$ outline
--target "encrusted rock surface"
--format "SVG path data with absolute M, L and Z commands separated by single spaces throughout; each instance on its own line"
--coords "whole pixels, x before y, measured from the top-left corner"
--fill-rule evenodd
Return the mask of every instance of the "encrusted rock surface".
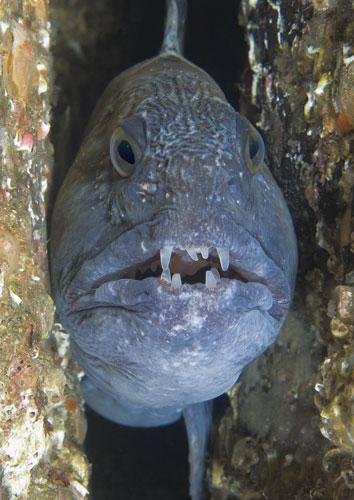
M 54 311 L 53 304 L 48 293 L 47 242 L 45 217 L 46 199 L 52 168 L 52 149 L 47 137 L 50 129 L 51 62 L 49 54 L 51 25 L 48 21 L 47 0 L 3 0 L 0 4 L 1 77 L 0 82 L 0 150 L 1 155 L 0 184 L 0 437 L 0 498 L 42 499 L 57 498 L 87 498 L 88 464 L 80 448 L 86 431 L 81 403 L 77 396 L 78 371 L 75 367 L 69 367 L 67 338 L 57 325 L 50 337 Z
M 265 355 L 250 366 L 230 395 L 232 407 L 221 421 L 216 436 L 209 474 L 213 499 L 235 498 L 240 499 L 349 499 L 354 495 L 354 471 L 353 467 L 354 431 L 353 375 L 354 371 L 354 293 L 353 196 L 354 174 L 353 158 L 354 118 L 353 112 L 354 92 L 354 15 L 352 2 L 344 0 L 335 1 L 279 0 L 243 0 L 241 18 L 249 45 L 250 70 L 248 83 L 244 84 L 244 106 L 251 110 L 254 105 L 258 111 L 258 124 L 266 140 L 270 166 L 286 197 L 293 215 L 299 241 L 300 260 L 299 275 L 294 311 L 285 325 L 279 340 Z

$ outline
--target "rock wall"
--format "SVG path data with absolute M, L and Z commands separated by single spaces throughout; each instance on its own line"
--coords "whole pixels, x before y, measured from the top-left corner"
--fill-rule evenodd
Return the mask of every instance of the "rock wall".
M 0 188 L 0 406 L 0 498 L 42 499 L 57 498 L 87 498 L 88 464 L 80 448 L 85 434 L 85 423 L 82 412 L 82 403 L 77 396 L 77 369 L 69 365 L 67 335 L 55 324 L 53 335 L 49 337 L 53 321 L 54 308 L 48 292 L 46 213 L 46 200 L 52 172 L 52 148 L 48 139 L 51 117 L 50 97 L 52 88 L 50 48 L 51 26 L 48 20 L 48 0 L 2 0 L 0 4 L 0 43 L 1 49 L 0 110 L 0 149 L 1 153 Z

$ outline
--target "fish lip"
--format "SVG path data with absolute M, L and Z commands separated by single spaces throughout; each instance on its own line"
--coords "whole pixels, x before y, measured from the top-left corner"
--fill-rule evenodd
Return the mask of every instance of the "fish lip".
M 228 227 L 228 232 L 223 231 L 223 237 L 218 236 L 217 230 L 210 229 L 209 237 L 201 232 L 185 239 L 185 233 L 179 228 L 158 227 L 158 231 L 151 234 L 151 224 L 144 222 L 133 227 L 109 240 L 104 247 L 98 247 L 94 254 L 83 256 L 80 264 L 75 269 L 71 268 L 61 275 L 58 289 L 62 290 L 62 297 L 71 311 L 75 310 L 74 304 L 82 296 L 91 293 L 101 283 L 119 279 L 129 268 L 136 266 L 155 256 L 165 246 L 180 246 L 183 239 L 186 245 L 228 248 L 230 253 L 230 264 L 249 281 L 261 283 L 268 287 L 273 296 L 274 304 L 273 316 L 280 320 L 284 319 L 291 303 L 293 292 L 290 278 L 282 267 L 269 256 L 258 239 L 239 223 L 232 221 Z
M 96 298 L 91 299 L 97 290 L 101 290 L 107 287 L 114 288 L 113 292 L 117 293 L 116 286 L 122 283 L 122 287 L 135 283 L 141 284 L 141 288 L 148 287 L 153 283 L 153 287 L 160 293 L 166 294 L 172 298 L 178 299 L 179 296 L 184 298 L 184 294 L 188 294 L 195 292 L 206 297 L 204 298 L 212 297 L 213 300 L 217 300 L 217 296 L 225 294 L 230 298 L 230 293 L 234 292 L 235 287 L 238 289 L 244 287 L 249 289 L 253 284 L 257 290 L 263 289 L 263 293 L 269 296 L 271 294 L 268 287 L 260 283 L 254 282 L 249 282 L 245 283 L 235 279 L 221 278 L 220 282 L 216 288 L 209 289 L 201 282 L 193 284 L 187 283 L 177 289 L 170 286 L 170 285 L 156 277 L 149 277 L 142 280 L 125 279 L 109 280 L 101 283 L 99 287 L 78 297 L 71 303 L 71 312 L 78 312 L 86 310 L 110 307 L 117 307 L 130 311 L 144 310 L 144 302 L 134 304 L 118 303 L 116 295 L 113 295 L 113 300 L 107 300 L 103 301 Z M 266 311 L 267 307 L 262 310 Z M 260 306 L 258 302 L 257 308 Z
M 277 279 L 272 282 L 242 266 L 240 258 L 230 249 L 230 262 L 229 267 L 242 276 L 247 283 L 261 284 L 269 290 L 273 298 L 273 304 L 268 313 L 275 319 L 281 321 L 285 316 L 288 310 L 291 300 L 291 293 L 283 272 L 277 266 L 278 274 Z M 85 305 L 86 297 L 94 294 L 95 290 L 104 284 L 112 282 L 117 282 L 130 279 L 125 277 L 129 268 L 119 270 L 115 273 L 110 273 L 102 276 L 97 280 L 95 280 L 89 288 L 85 290 L 79 290 L 75 293 L 70 294 L 69 306 L 71 313 L 79 312 L 84 310 L 105 307 L 116 307 L 111 303 L 109 304 Z M 151 277 L 138 280 L 132 279 L 130 280 L 143 282 L 147 279 L 152 279 L 160 282 L 161 286 L 165 293 L 175 295 L 185 291 L 187 287 L 195 287 L 195 290 L 204 290 L 206 295 L 216 296 L 223 290 L 235 281 L 242 281 L 235 278 L 221 278 L 220 284 L 214 288 L 210 289 L 206 287 L 205 283 L 198 282 L 192 285 L 185 283 L 179 288 L 174 288 L 159 277 Z M 134 266 L 138 266 L 155 257 L 157 253 L 153 247 L 146 254 L 146 259 L 142 262 L 138 263 Z M 285 293 L 279 296 L 277 291 L 282 289 L 284 286 Z M 282 286 L 276 286 L 277 280 Z M 215 247 L 215 245 L 208 244 L 209 247 Z

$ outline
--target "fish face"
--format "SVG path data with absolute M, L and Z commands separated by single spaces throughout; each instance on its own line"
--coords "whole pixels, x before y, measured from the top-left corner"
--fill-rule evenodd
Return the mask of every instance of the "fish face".
M 213 398 L 229 388 L 245 366 L 275 340 L 291 303 L 297 263 L 296 241 L 290 216 L 282 195 L 264 162 L 264 144 L 257 131 L 227 103 L 220 89 L 208 75 L 180 58 L 170 56 L 157 58 L 132 68 L 113 81 L 97 105 L 77 157 L 62 187 L 55 208 L 51 249 L 53 286 L 59 317 L 72 335 L 74 352 L 88 374 L 102 390 L 146 407 L 179 407 Z

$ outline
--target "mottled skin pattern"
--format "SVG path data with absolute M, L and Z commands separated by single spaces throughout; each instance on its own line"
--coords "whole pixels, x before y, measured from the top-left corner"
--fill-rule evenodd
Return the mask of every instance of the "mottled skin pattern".
M 127 425 L 150 426 L 166 424 L 175 420 L 184 412 L 189 437 L 191 469 L 191 495 L 195 500 L 201 497 L 202 464 L 209 425 L 211 405 L 203 402 L 214 398 L 230 388 L 246 365 L 265 350 L 276 338 L 290 305 L 296 270 L 296 244 L 292 223 L 281 192 L 264 163 L 255 174 L 246 162 L 248 138 L 252 126 L 228 104 L 220 88 L 207 74 L 178 55 L 169 53 L 144 62 L 124 72 L 109 85 L 95 109 L 76 159 L 60 191 L 53 216 L 51 249 L 53 289 L 59 317 L 71 335 L 73 352 L 88 375 L 83 387 L 87 403 L 107 418 Z M 166 247 L 207 246 L 216 259 L 215 247 L 230 249 L 230 268 L 237 270 L 239 279 L 222 278 L 215 288 L 207 288 L 204 283 L 186 284 L 177 289 L 156 277 L 133 279 L 126 272 L 152 258 Z M 111 135 L 120 124 L 139 145 L 143 153 L 130 178 L 121 178 L 112 166 L 109 149 Z

